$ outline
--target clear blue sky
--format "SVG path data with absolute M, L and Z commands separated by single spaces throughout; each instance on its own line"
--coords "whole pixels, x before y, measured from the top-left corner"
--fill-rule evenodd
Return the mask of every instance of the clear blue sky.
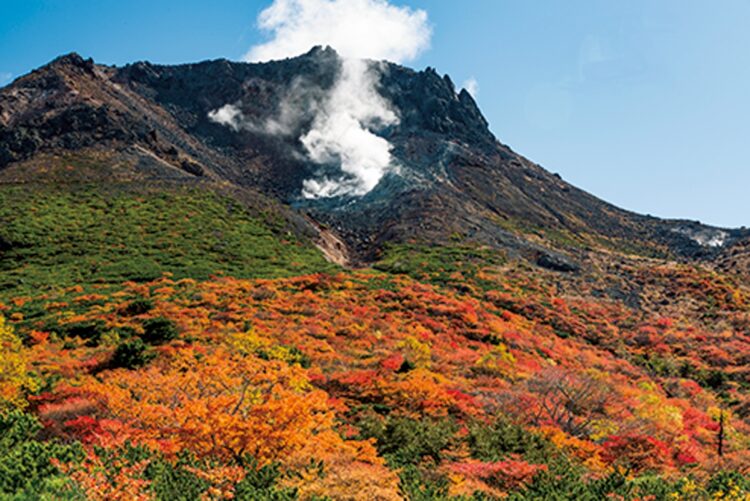
M 683 217 L 724 226 L 750 225 L 750 0 L 465 0 L 393 0 L 427 10 L 434 28 L 432 47 L 413 66 L 434 66 L 460 83 L 473 76 L 480 85 L 478 100 L 499 140 L 575 184 L 621 207 L 665 217 Z M 0 0 L 0 85 L 65 52 L 76 51 L 101 63 L 120 64 L 140 60 L 172 64 L 221 57 L 238 59 L 263 36 L 255 29 L 255 17 L 270 2 L 249 0 L 125 0 Z

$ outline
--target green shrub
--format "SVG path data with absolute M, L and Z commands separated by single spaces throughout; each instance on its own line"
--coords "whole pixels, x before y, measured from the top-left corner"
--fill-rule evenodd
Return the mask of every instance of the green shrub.
M 41 429 L 39 422 L 32 416 L 19 411 L 14 411 L 0 416 L 0 498 L 30 499 L 57 498 L 51 491 L 67 482 L 50 460 L 54 458 L 64 463 L 80 461 L 84 454 L 80 445 L 66 445 L 53 442 L 42 442 L 37 440 L 37 435 Z
M 147 313 L 153 309 L 154 305 L 153 301 L 147 298 L 137 298 L 129 303 L 123 310 L 123 314 L 130 316 L 134 316 L 141 315 Z
M 429 459 L 437 464 L 442 460 L 442 451 L 451 445 L 458 426 L 447 420 L 436 421 L 428 419 L 418 420 L 402 417 L 392 417 L 382 418 L 378 416 L 372 416 L 358 422 L 362 438 L 375 438 L 378 451 L 394 467 L 419 464 L 423 459 Z
M 750 495 L 750 478 L 735 471 L 720 471 L 712 476 L 707 484 L 706 489 L 712 496 L 719 497 L 719 492 L 725 495 L 733 490 L 745 495 Z
M 101 320 L 92 320 L 83 322 L 73 323 L 63 325 L 61 329 L 63 334 L 68 337 L 76 337 L 87 340 L 87 341 L 98 340 L 106 330 L 106 324 Z
M 148 319 L 143 323 L 144 333 L 143 338 L 146 343 L 154 345 L 164 344 L 179 337 L 179 332 L 176 325 L 172 320 L 162 317 L 158 317 L 156 318 Z
M 468 437 L 468 442 L 472 457 L 484 461 L 496 461 L 504 459 L 508 454 L 516 454 L 521 455 L 531 462 L 545 462 L 556 453 L 556 448 L 543 437 L 529 431 L 522 426 L 516 424 L 502 417 L 490 424 L 478 422 L 471 425 Z
M 197 475 L 194 470 L 203 470 L 218 465 L 211 460 L 199 460 L 189 453 L 181 452 L 174 461 L 149 452 L 144 452 L 151 458 L 143 476 L 151 481 L 151 491 L 157 500 L 170 501 L 190 501 L 204 498 L 211 484 Z M 271 464 L 261 467 L 251 459 L 246 459 L 238 463 L 244 467 L 246 474 L 245 478 L 234 486 L 234 499 L 242 501 L 290 501 L 298 499 L 297 492 L 293 489 L 284 489 L 277 486 L 280 472 L 276 465 Z M 146 459 L 137 453 L 140 449 L 130 447 L 136 454 L 131 454 L 133 462 Z
M 281 222 L 257 211 L 250 212 L 229 199 L 204 189 L 196 190 L 165 186 L 153 190 L 135 184 L 77 185 L 65 184 L 56 188 L 50 185 L 0 186 L 0 241 L 5 248 L 0 254 L 0 295 L 3 299 L 29 292 L 53 291 L 75 285 L 103 285 L 118 286 L 125 281 L 146 281 L 159 278 L 168 271 L 176 278 L 206 279 L 218 273 L 244 278 L 273 278 L 336 270 L 308 240 L 295 238 Z M 68 159 L 65 164 L 78 165 L 81 159 Z
M 145 472 L 145 476 L 152 481 L 151 488 L 156 499 L 166 501 L 190 501 L 201 498 L 210 485 L 207 481 L 200 478 L 188 468 L 200 466 L 198 462 L 190 456 L 185 454 L 180 454 L 176 462 L 172 463 L 162 458 L 157 458 L 151 461 Z
M 155 355 L 149 352 L 146 344 L 140 338 L 136 338 L 132 340 L 123 342 L 118 345 L 115 350 L 112 358 L 111 365 L 115 367 L 130 369 L 135 369 L 146 365 Z
M 246 476 L 242 481 L 238 483 L 235 489 L 235 499 L 242 501 L 291 501 L 299 498 L 295 489 L 281 489 L 277 485 L 280 472 L 277 465 L 271 464 L 259 467 L 255 461 L 249 461 L 246 467 Z

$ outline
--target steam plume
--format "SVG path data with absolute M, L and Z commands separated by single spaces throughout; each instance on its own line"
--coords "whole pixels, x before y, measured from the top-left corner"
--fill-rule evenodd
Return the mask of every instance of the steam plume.
M 390 142 L 374 133 L 400 121 L 389 102 L 379 94 L 377 87 L 380 75 L 378 65 L 362 59 L 387 60 L 400 63 L 414 59 L 429 46 L 431 32 L 425 11 L 395 6 L 384 0 L 276 0 L 259 15 L 259 27 L 270 34 L 270 41 L 251 48 L 244 58 L 248 61 L 257 62 L 296 56 L 306 52 L 314 45 L 327 45 L 333 47 L 343 59 L 341 72 L 334 86 L 316 107 L 311 129 L 300 138 L 309 160 L 322 165 L 338 165 L 341 175 L 305 180 L 302 195 L 308 198 L 364 195 L 375 187 L 383 176 L 394 167 Z M 238 130 L 241 117 L 236 108 L 226 106 L 211 113 L 211 119 Z M 284 117 L 265 126 L 267 132 L 274 133 L 274 125 L 279 130 Z
M 471 77 L 465 81 L 462 86 L 468 92 L 472 95 L 472 97 L 476 99 L 478 96 L 480 87 L 478 82 L 475 77 Z

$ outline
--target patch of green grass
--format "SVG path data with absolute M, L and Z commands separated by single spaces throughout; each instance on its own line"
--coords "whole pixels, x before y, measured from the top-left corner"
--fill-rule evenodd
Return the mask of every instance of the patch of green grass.
M 517 219 L 507 219 L 496 217 L 492 220 L 502 228 L 517 235 L 524 236 L 534 235 L 551 244 L 555 247 L 584 250 L 589 250 L 593 248 L 607 249 L 615 252 L 653 258 L 669 258 L 669 253 L 667 249 L 646 240 L 630 240 L 614 237 L 608 237 L 591 233 L 577 233 L 565 228 L 543 227 L 530 224 L 525 221 Z
M 335 269 L 310 242 L 301 241 L 280 229 L 279 225 L 259 215 L 252 215 L 236 202 L 208 190 L 190 189 L 173 189 L 158 191 L 144 191 L 87 186 L 62 188 L 42 187 L 0 187 L 0 297 L 13 293 L 38 292 L 76 285 L 121 283 L 125 281 L 146 281 L 158 278 L 167 271 L 177 278 L 204 279 L 215 273 L 245 278 L 265 278 L 290 276 Z
M 392 274 L 400 274 L 407 275 L 418 280 L 428 281 L 435 284 L 461 288 L 467 283 L 474 283 L 481 286 L 485 285 L 482 280 L 477 277 L 478 272 L 486 267 L 500 265 L 506 262 L 505 254 L 499 250 L 468 245 L 436 246 L 416 244 L 395 244 L 386 246 L 382 258 L 372 266 L 377 270 Z

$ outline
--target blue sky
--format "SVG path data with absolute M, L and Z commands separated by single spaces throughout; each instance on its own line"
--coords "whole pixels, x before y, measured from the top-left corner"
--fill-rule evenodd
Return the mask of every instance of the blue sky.
M 478 101 L 498 138 L 519 152 L 595 195 L 628 209 L 665 217 L 683 217 L 723 226 L 750 226 L 750 160 L 750 0 L 627 0 L 469 0 L 463 3 L 452 0 L 393 0 L 397 4 L 426 9 L 434 29 L 431 47 L 412 66 L 433 66 L 460 83 L 472 77 L 479 83 Z M 95 0 L 0 0 L 0 85 L 62 54 L 74 50 L 101 63 L 122 64 L 142 59 L 160 63 L 180 63 L 220 57 L 238 59 L 264 36 L 255 28 L 255 17 L 270 1 L 236 0 L 129 1 Z

